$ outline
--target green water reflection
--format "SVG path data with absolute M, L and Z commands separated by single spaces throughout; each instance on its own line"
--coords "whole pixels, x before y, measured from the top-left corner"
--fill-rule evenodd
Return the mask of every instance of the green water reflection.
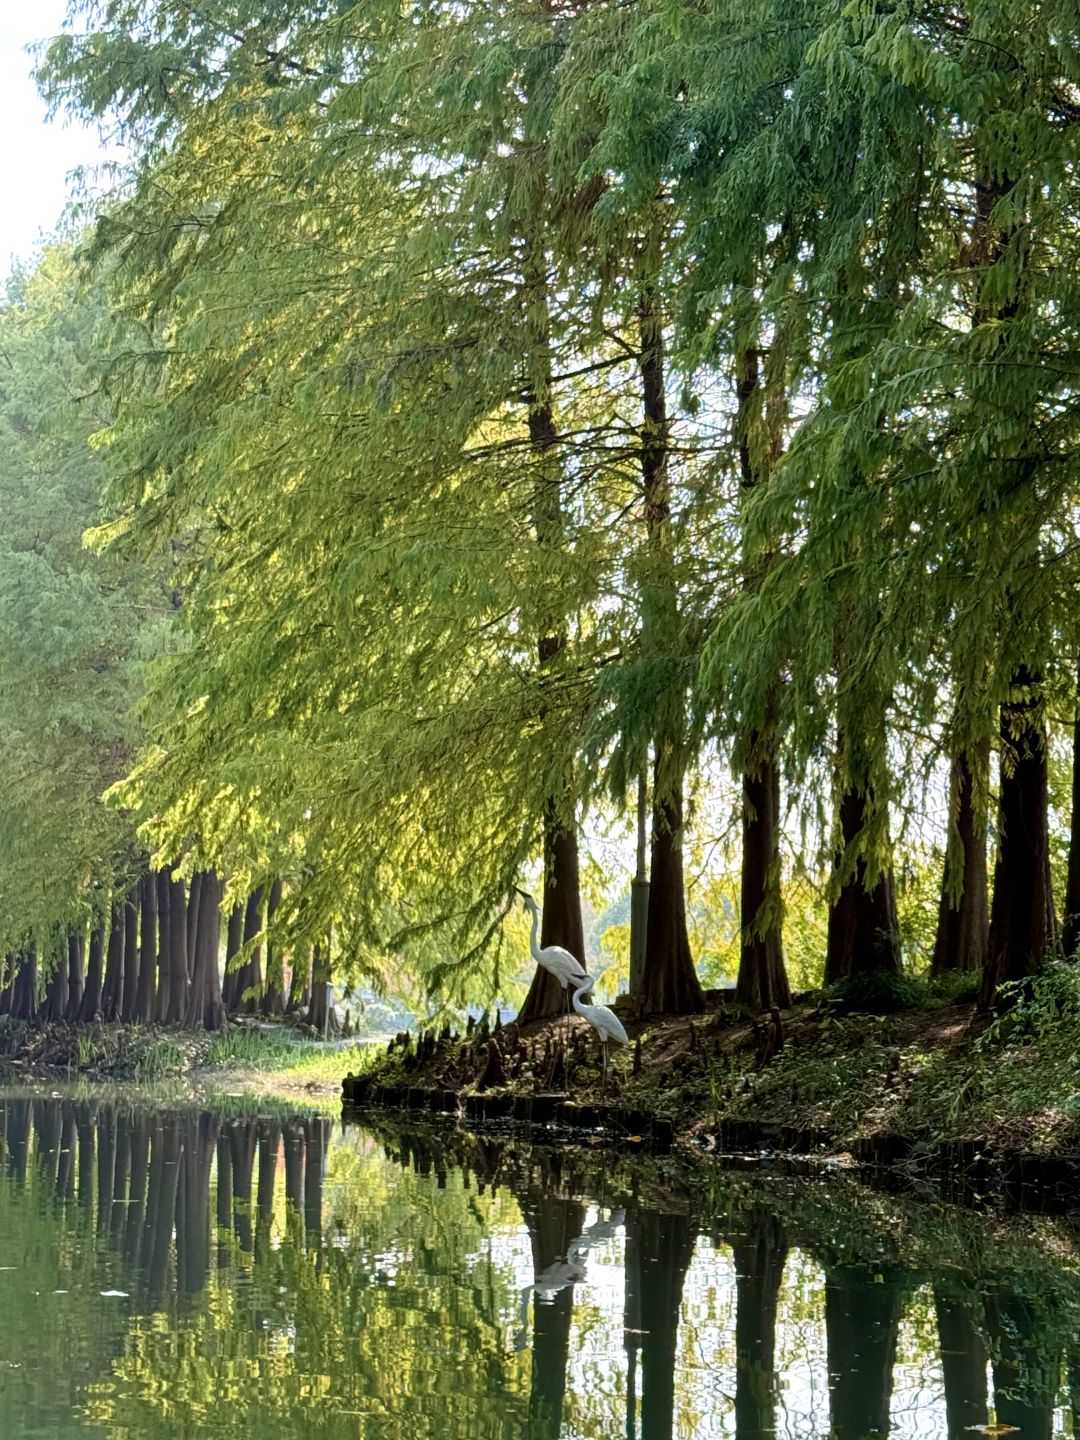
M 273 1436 L 326 1440 L 599 1437 L 828 1436 L 969 1436 L 995 1423 L 1038 1438 L 1074 1434 L 1069 1387 L 1080 1379 L 1080 1245 L 1068 1222 L 974 1215 L 936 1202 L 873 1195 L 841 1177 L 828 1184 L 727 1173 L 688 1191 L 663 1164 L 484 1140 L 462 1134 L 336 1127 L 323 1117 L 241 1119 L 125 1101 L 12 1095 L 0 1100 L 0 1434 L 8 1440 L 101 1436 L 122 1440 Z

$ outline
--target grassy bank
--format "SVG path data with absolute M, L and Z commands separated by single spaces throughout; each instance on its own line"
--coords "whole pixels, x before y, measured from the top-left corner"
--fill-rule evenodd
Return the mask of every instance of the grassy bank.
M 35 1077 L 182 1085 L 208 1091 L 225 1088 L 234 1094 L 328 1097 L 337 1100 L 342 1074 L 363 1064 L 369 1047 L 362 1042 L 346 1047 L 314 1041 L 284 1027 L 257 1029 L 238 1027 L 218 1036 L 154 1026 L 113 1025 L 29 1027 L 6 1017 L 0 1021 L 0 1074 L 13 1079 Z

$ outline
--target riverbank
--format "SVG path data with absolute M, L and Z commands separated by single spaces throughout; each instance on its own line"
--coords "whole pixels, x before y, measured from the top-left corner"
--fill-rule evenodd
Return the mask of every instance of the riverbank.
M 369 1051 L 357 1076 L 345 1084 L 345 1098 L 358 1105 L 464 1111 L 469 1121 L 535 1120 L 602 1128 L 630 1143 L 647 1143 L 653 1133 L 691 1153 L 784 1152 L 841 1162 L 962 1170 L 978 1180 L 1018 1173 L 1080 1196 L 1080 1001 L 1075 974 L 1055 968 L 1009 1011 L 993 1020 L 978 1013 L 972 1000 L 916 986 L 898 991 L 895 1001 L 918 1000 L 884 1014 L 853 1013 L 850 996 L 810 995 L 781 1015 L 753 1019 L 716 996 L 706 1015 L 642 1021 L 620 1008 L 632 1043 L 617 1056 L 604 1092 L 599 1050 L 584 1022 L 576 1019 L 455 1039 L 444 1033 Z
M 336 1109 L 344 1091 L 359 1106 L 463 1113 L 467 1123 L 563 1121 L 629 1145 L 675 1146 L 689 1158 L 729 1152 L 794 1154 L 827 1164 L 868 1163 L 962 1171 L 984 1185 L 987 1175 L 1049 1174 L 1058 1190 L 1080 1187 L 1080 985 L 1073 970 L 1055 966 L 1013 1009 L 991 1021 L 955 992 L 905 984 L 876 1015 L 852 1008 L 866 996 L 806 995 L 780 1016 L 751 1018 L 717 993 L 705 1015 L 642 1020 L 620 1005 L 632 1044 L 615 1057 L 605 1095 L 596 1038 L 580 1019 L 470 1033 L 399 1037 L 390 1042 L 321 1043 L 282 1026 L 238 1025 L 222 1036 L 139 1026 L 27 1027 L 0 1020 L 0 1077 L 169 1084 L 195 1094 L 290 1100 Z
M 131 1025 L 70 1025 L 28 1026 L 5 1017 L 0 1020 L 0 1078 L 167 1085 L 202 1094 L 224 1089 L 235 1095 L 338 1103 L 342 1073 L 365 1063 L 369 1041 L 320 1042 L 282 1025 L 235 1025 L 226 1033 L 214 1035 L 167 1027 Z

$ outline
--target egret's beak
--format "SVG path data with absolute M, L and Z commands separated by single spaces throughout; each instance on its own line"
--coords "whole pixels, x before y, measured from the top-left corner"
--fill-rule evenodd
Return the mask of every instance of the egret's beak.
M 531 900 L 533 897 L 518 887 L 514 886 L 513 889 L 516 894 L 523 900 Z

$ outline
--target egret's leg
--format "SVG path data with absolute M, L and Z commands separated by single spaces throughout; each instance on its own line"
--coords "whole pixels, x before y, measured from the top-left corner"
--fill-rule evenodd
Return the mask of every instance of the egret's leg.
M 570 1010 L 571 1006 L 570 993 L 570 986 L 568 982 L 564 989 L 565 1011 L 564 1034 L 564 1088 L 569 1089 L 568 1060 L 570 1037 L 570 1027 L 571 1019 Z
M 608 1070 L 608 1049 L 605 1041 L 601 1046 L 602 1052 L 603 1068 L 602 1091 L 602 1101 L 606 1096 L 606 1089 Z

